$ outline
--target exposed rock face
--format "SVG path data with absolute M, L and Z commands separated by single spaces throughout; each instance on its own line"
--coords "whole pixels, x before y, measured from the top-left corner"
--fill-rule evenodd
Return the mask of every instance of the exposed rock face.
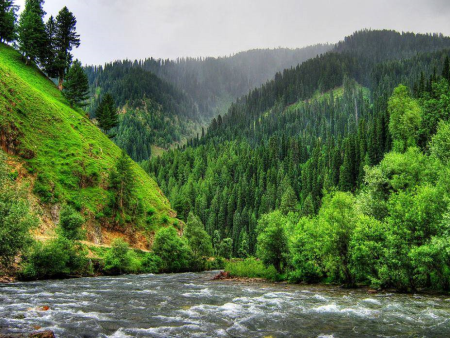
M 60 218 L 60 212 L 61 208 L 59 204 L 56 204 L 51 206 L 51 217 L 54 224 L 59 224 Z

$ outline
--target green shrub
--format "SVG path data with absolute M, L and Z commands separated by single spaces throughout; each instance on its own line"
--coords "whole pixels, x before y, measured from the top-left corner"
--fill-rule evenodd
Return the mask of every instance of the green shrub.
M 44 243 L 36 242 L 29 255 L 25 256 L 23 269 L 21 273 L 22 278 L 29 279 L 56 278 L 69 277 L 67 276 L 91 274 L 89 261 L 87 258 L 87 251 L 78 243 L 71 241 L 66 238 L 61 236 L 48 242 Z
M 86 235 L 82 228 L 83 223 L 84 224 L 85 220 L 73 207 L 69 206 L 65 206 L 61 211 L 60 220 L 60 226 L 61 234 L 68 239 L 73 240 L 83 240 Z
M 168 224 L 169 220 L 169 219 L 167 215 L 163 215 L 161 219 L 162 224 Z
M 110 274 L 135 273 L 139 272 L 141 268 L 141 263 L 137 257 L 136 253 L 132 250 L 130 250 L 128 243 L 121 239 L 117 239 L 113 241 L 111 249 L 105 254 L 104 261 L 104 268 L 105 272 Z
M 18 177 L 18 173 L 17 171 L 12 171 L 14 172 L 10 172 L 8 175 L 9 179 L 13 180 L 11 181 L 16 181 Z
M 160 257 L 153 253 L 146 253 L 142 259 L 141 264 L 141 272 L 146 273 L 159 273 L 163 264 L 162 260 Z
M 274 281 L 279 280 L 280 277 L 277 272 L 274 266 L 267 267 L 260 261 L 252 257 L 242 260 L 236 260 L 228 261 L 225 265 L 225 271 L 229 272 L 231 276 L 236 277 L 262 278 Z
M 33 190 L 33 194 L 34 193 L 41 197 L 42 202 L 47 203 L 52 202 L 53 198 L 52 187 L 49 178 L 43 175 L 39 174 L 34 184 Z

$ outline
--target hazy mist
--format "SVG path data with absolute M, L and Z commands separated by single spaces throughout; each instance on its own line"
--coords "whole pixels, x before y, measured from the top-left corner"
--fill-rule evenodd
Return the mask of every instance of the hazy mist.
M 101 64 L 107 61 L 128 58 L 132 59 L 149 57 L 164 58 L 175 58 L 185 56 L 220 56 L 254 48 L 299 47 L 319 43 L 336 42 L 357 30 L 365 28 L 381 29 L 386 28 L 400 31 L 429 32 L 439 32 L 450 36 L 450 0 L 343 0 L 339 1 L 319 0 L 170 0 L 46 0 L 45 9 L 49 14 L 56 15 L 63 6 L 67 6 L 78 18 L 78 29 L 82 39 L 82 46 L 73 54 L 85 64 Z M 15 1 L 22 7 L 25 0 Z

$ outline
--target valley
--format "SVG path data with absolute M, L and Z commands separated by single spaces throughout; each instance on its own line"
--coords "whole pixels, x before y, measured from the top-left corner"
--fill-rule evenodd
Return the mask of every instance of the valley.
M 307 31 L 318 43 L 298 44 L 296 38 L 305 37 L 304 30 L 293 35 L 260 26 L 264 40 L 277 35 L 302 48 L 248 48 L 226 56 L 168 57 L 142 56 L 142 50 L 187 51 L 194 40 L 179 40 L 183 32 L 166 35 L 178 42 L 162 48 L 157 35 L 123 26 L 121 33 L 129 32 L 131 49 L 116 45 L 123 37 L 104 30 L 113 15 L 121 19 L 140 8 L 151 16 L 164 12 L 164 8 L 142 3 L 117 10 L 126 3 L 115 3 L 99 14 L 98 28 L 86 34 L 91 11 L 80 10 L 86 4 L 73 3 L 74 12 L 50 0 L 0 0 L 0 283 L 0 337 L 413 337 L 441 337 L 449 335 L 450 241 L 450 37 L 442 33 L 417 33 L 387 29 L 360 29 L 325 44 L 316 30 Z M 193 6 L 198 0 L 179 8 L 170 3 L 163 5 L 176 10 L 158 24 L 176 27 L 168 18 Z M 111 61 L 111 55 L 124 55 L 122 59 L 95 65 L 86 63 L 99 57 Z M 234 33 L 232 45 L 245 46 L 247 35 Z M 298 25 L 296 19 L 279 22 L 278 28 Z M 135 43 L 141 33 L 156 43 Z M 228 41 L 214 39 L 217 50 Z M 149 25 L 149 19 L 128 24 Z M 180 22 L 197 16 L 191 11 Z M 112 48 L 120 54 L 104 51 L 101 46 Z M 439 23 L 428 11 L 429 22 Z M 219 30 L 216 22 L 208 21 L 209 26 Z M 197 47 L 199 56 L 205 49 L 207 45 Z M 99 48 L 91 47 L 94 37 Z

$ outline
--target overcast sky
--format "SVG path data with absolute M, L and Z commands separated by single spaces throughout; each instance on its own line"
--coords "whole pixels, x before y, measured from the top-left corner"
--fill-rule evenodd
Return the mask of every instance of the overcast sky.
M 222 56 L 249 49 L 283 47 L 296 48 L 318 43 L 334 43 L 355 31 L 365 28 L 381 29 L 386 28 L 400 31 L 427 32 L 439 32 L 450 36 L 450 0 L 46 0 L 44 7 L 47 13 L 55 16 L 64 5 L 76 15 L 82 44 L 73 54 L 85 64 L 102 64 L 109 61 L 126 58 L 137 59 L 149 57 L 162 58 L 174 58 L 186 56 Z M 16 0 L 16 4 L 23 6 L 26 0 Z

